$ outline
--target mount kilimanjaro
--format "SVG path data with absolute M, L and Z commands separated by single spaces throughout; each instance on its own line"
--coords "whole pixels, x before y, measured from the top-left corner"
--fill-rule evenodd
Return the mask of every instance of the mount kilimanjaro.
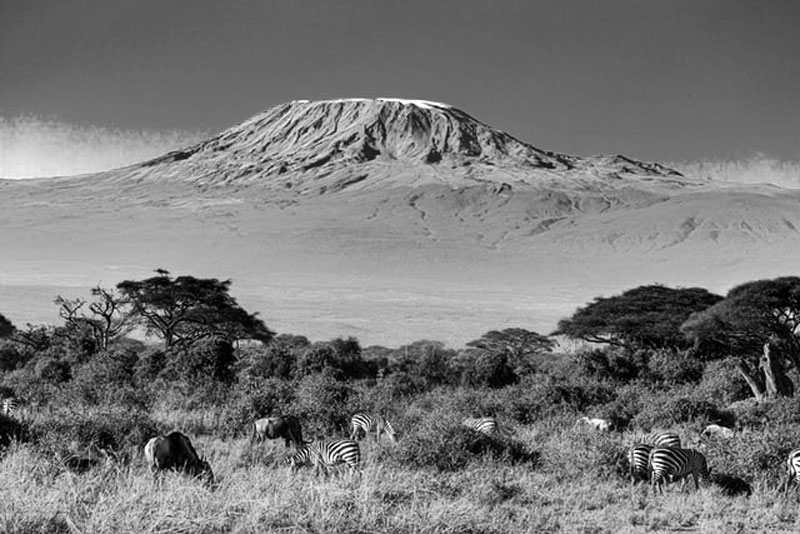
M 356 335 L 365 343 L 397 344 L 427 337 L 459 344 L 497 327 L 520 326 L 545 332 L 588 300 L 642 284 L 700 285 L 719 292 L 750 279 L 792 274 L 800 258 L 800 193 L 778 187 L 733 185 L 686 177 L 667 167 L 622 156 L 577 157 L 538 149 L 449 105 L 424 101 L 389 99 L 346 99 L 313 102 L 295 101 L 272 108 L 205 141 L 146 162 L 92 175 L 19 181 L 0 181 L 0 218 L 4 242 L 0 262 L 0 312 L 15 322 L 55 322 L 54 293 L 71 295 L 99 282 L 110 287 L 122 279 L 147 276 L 157 266 L 174 272 L 234 279 L 234 293 L 245 307 L 260 311 L 269 326 L 315 338 Z

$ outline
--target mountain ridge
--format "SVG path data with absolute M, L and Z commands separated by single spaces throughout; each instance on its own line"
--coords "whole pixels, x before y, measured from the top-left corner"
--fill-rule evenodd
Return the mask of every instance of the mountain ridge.
M 99 175 L 119 181 L 175 180 L 204 187 L 254 185 L 303 195 L 336 192 L 358 185 L 358 190 L 366 187 L 409 186 L 438 183 L 453 187 L 469 186 L 481 182 L 511 183 L 509 187 L 546 185 L 565 177 L 609 179 L 636 176 L 675 181 L 683 175 L 658 163 L 646 163 L 624 156 L 593 156 L 584 158 L 539 149 L 487 124 L 452 106 L 424 101 L 395 99 L 339 99 L 319 101 L 298 100 L 270 108 L 202 142 L 126 168 Z

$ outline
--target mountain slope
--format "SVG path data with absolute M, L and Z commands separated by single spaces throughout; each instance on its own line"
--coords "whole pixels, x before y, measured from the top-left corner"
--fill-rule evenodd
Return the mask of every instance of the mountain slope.
M 582 158 L 541 150 L 480 122 L 461 110 L 439 103 L 390 99 L 345 99 L 317 102 L 297 101 L 275 107 L 196 145 L 112 174 L 117 181 L 145 180 L 176 180 L 203 186 L 256 185 L 284 192 L 290 190 L 302 195 L 335 192 L 347 188 L 384 189 L 388 187 L 439 184 L 455 187 L 472 185 L 476 183 L 514 181 L 511 185 L 534 186 L 562 180 L 565 174 L 575 177 L 638 175 L 672 180 L 681 174 L 657 164 L 642 163 L 622 156 Z
M 16 323 L 55 321 L 54 292 L 75 296 L 75 289 L 149 275 L 156 266 L 175 272 L 234 279 L 234 293 L 246 307 L 260 311 L 271 328 L 322 338 L 353 334 L 366 343 L 398 344 L 426 337 L 460 344 L 496 327 L 522 326 L 545 332 L 587 300 L 645 283 L 706 287 L 719 293 L 738 283 L 755 278 L 794 274 L 800 261 L 800 193 L 769 186 L 733 186 L 688 178 L 665 167 L 620 156 L 578 157 L 540 150 L 445 104 L 389 99 L 350 99 L 318 102 L 297 101 L 275 107 L 194 146 L 137 165 L 88 176 L 0 183 L 0 227 L 4 233 L 0 261 L 0 312 Z

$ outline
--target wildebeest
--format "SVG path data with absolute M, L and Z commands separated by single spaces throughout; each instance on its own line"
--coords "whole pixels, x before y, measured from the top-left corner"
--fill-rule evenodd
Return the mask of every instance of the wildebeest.
M 199 457 L 189 438 L 180 432 L 174 431 L 165 436 L 159 436 L 151 438 L 144 447 L 144 453 L 147 463 L 154 474 L 167 470 L 179 471 L 197 477 L 201 477 L 208 484 L 213 484 L 214 476 L 210 466 L 205 460 Z
M 300 423 L 297 417 L 289 415 L 285 416 L 280 416 L 264 418 L 256 420 L 253 424 L 253 430 L 251 438 L 251 442 L 282 438 L 285 440 L 285 446 L 289 447 L 291 443 L 296 448 L 300 448 L 303 444 L 302 431 Z
M 737 476 L 724 474 L 712 474 L 711 477 L 712 482 L 719 486 L 723 495 L 734 497 L 740 495 L 744 495 L 749 498 L 752 494 L 752 487 L 743 479 Z

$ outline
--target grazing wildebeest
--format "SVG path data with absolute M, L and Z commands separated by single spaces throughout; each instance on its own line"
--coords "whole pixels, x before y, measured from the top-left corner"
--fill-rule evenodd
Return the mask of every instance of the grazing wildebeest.
M 735 497 L 739 495 L 744 495 L 749 498 L 752 494 L 752 487 L 743 479 L 737 476 L 724 474 L 712 474 L 711 477 L 712 482 L 719 486 L 722 494 L 731 497 Z
M 264 418 L 256 420 L 253 425 L 253 432 L 251 438 L 251 442 L 256 441 L 262 441 L 265 439 L 273 439 L 284 438 L 286 447 L 293 445 L 297 449 L 303 445 L 302 432 L 301 426 L 297 417 L 289 415 L 285 416 L 280 416 Z
M 154 474 L 167 470 L 179 471 L 197 477 L 202 477 L 207 484 L 213 484 L 214 476 L 209 464 L 198 456 L 188 437 L 176 430 L 165 436 L 158 436 L 150 439 L 144 447 L 144 453 L 147 463 Z

